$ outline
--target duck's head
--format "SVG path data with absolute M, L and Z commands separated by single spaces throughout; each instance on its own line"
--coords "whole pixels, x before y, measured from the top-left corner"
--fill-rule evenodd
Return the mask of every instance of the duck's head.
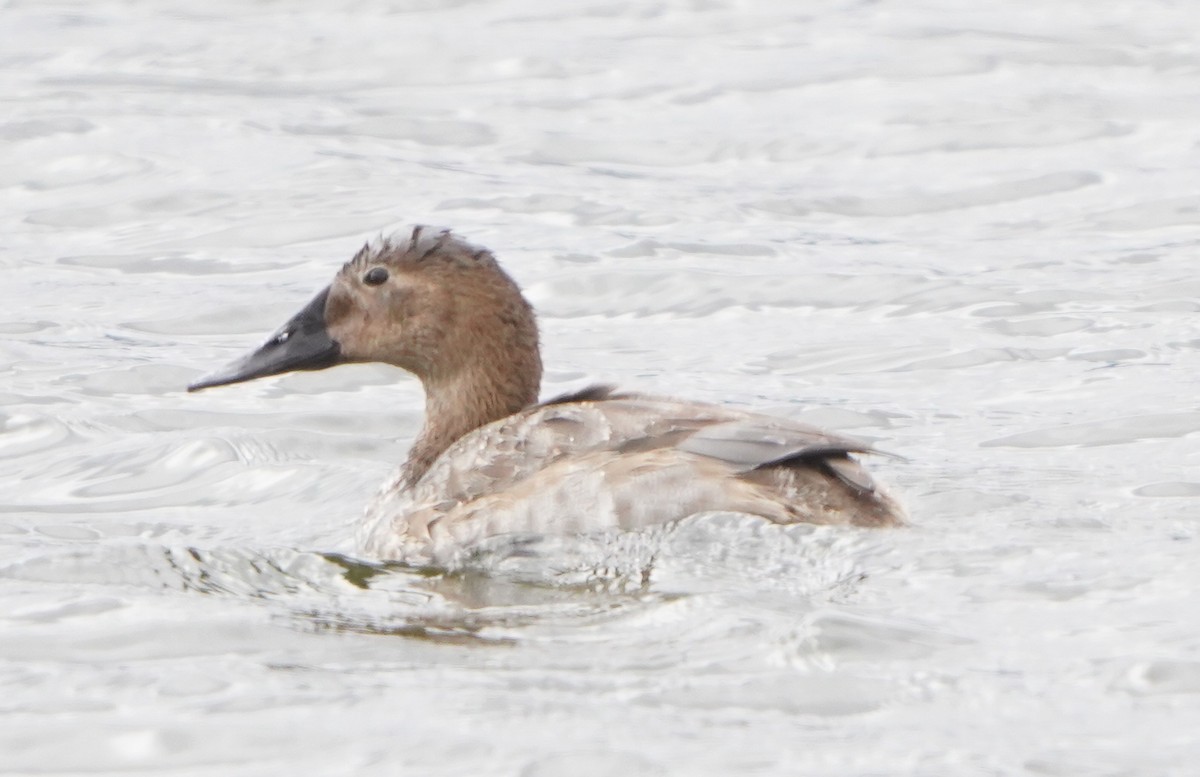
M 447 230 L 419 227 L 366 245 L 343 267 L 332 281 L 258 349 L 189 385 L 189 392 L 299 370 L 317 370 L 349 362 L 385 362 L 406 369 L 421 378 L 429 394 L 442 389 L 460 393 L 494 392 L 508 395 L 508 404 L 535 402 L 541 370 L 536 322 L 531 307 L 489 251 L 470 245 Z

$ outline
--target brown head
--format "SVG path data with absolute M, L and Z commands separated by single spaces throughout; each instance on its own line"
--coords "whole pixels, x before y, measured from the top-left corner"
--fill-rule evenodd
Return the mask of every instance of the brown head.
M 427 457 L 421 471 L 453 440 L 480 425 L 508 415 L 536 401 L 541 377 L 536 320 L 529 304 L 489 251 L 469 244 L 447 231 L 418 226 L 405 235 L 395 235 L 364 246 L 339 272 L 333 282 L 256 351 L 190 385 L 189 392 L 292 371 L 322 369 L 346 362 L 384 362 L 406 369 L 421 379 L 427 393 L 426 426 L 410 458 Z

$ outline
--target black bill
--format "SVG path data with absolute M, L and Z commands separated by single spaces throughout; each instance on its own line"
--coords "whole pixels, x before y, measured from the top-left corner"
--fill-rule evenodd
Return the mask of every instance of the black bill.
M 206 375 L 188 386 L 189 391 L 236 383 L 297 370 L 319 370 L 335 365 L 340 361 L 340 349 L 338 343 L 330 338 L 325 323 L 325 309 L 329 291 L 327 287 L 258 349 L 224 367 Z

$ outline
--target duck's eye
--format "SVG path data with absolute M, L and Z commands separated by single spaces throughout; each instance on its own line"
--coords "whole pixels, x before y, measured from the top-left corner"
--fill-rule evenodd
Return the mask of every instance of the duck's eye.
M 363 277 L 364 283 L 371 286 L 377 286 L 382 284 L 388 280 L 388 271 L 383 267 L 378 266 L 369 270 Z

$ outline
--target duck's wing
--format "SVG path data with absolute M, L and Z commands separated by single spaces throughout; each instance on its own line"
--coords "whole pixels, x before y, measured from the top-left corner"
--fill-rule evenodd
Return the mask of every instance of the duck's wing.
M 679 450 L 721 460 L 731 465 L 742 475 L 758 470 L 818 465 L 848 485 L 862 492 L 875 492 L 877 485 L 867 470 L 848 454 L 856 453 L 895 456 L 875 448 L 867 442 L 846 436 L 827 432 L 801 423 L 755 414 L 747 414 L 744 418 L 705 426 L 681 441 L 677 446 Z
M 875 452 L 868 443 L 828 432 L 791 420 L 744 412 L 709 404 L 642 395 L 616 393 L 609 387 L 593 387 L 531 408 L 470 433 L 449 448 L 412 489 L 413 502 L 444 501 L 462 502 L 505 490 L 559 461 L 604 452 L 622 455 L 670 449 L 724 463 L 732 475 L 799 462 L 832 461 L 831 471 L 851 485 L 868 490 L 874 486 L 862 468 L 841 465 L 850 453 Z
M 785 420 L 749 414 L 743 418 L 704 426 L 676 444 L 680 450 L 725 461 L 741 472 L 767 466 L 779 465 L 791 461 L 841 456 L 850 453 L 871 453 L 875 451 L 868 443 Z

